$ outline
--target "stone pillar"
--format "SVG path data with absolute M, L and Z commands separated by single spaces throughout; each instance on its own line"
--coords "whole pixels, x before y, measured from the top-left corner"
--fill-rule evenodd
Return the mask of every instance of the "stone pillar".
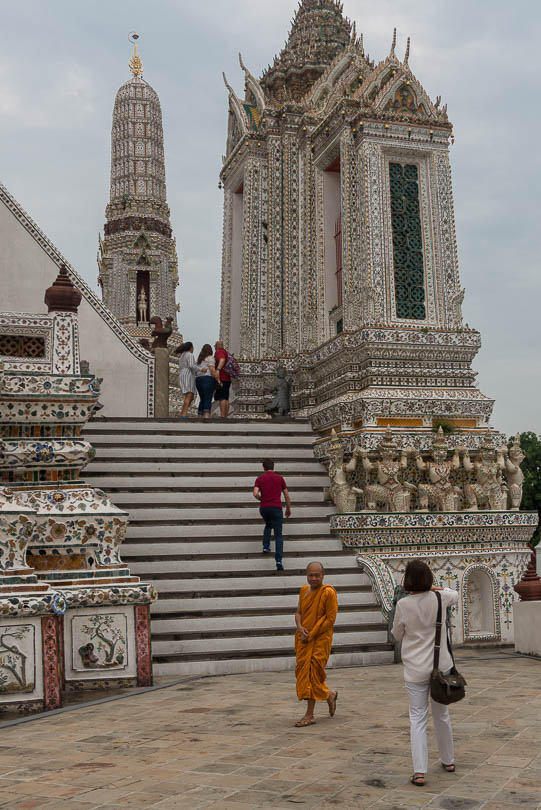
M 169 352 L 167 348 L 157 348 L 154 350 L 155 364 L 155 403 L 154 414 L 156 418 L 167 418 L 169 415 Z
M 513 615 L 515 651 L 519 653 L 541 657 L 541 580 L 536 571 L 536 550 L 534 546 L 528 566 L 520 581 L 514 586 L 514 590 L 520 595 L 520 602 L 513 602 Z
M 152 337 L 155 338 L 152 348 L 155 359 L 155 407 L 154 414 L 156 418 L 168 418 L 169 414 L 169 351 L 167 347 L 167 342 L 172 332 L 173 317 L 167 317 L 165 326 L 163 326 L 161 318 L 157 317 L 153 317 L 150 322 L 153 326 Z

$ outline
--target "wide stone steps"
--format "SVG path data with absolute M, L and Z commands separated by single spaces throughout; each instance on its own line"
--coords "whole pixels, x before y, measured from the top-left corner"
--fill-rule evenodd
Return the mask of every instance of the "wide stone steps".
M 261 445 L 258 435 L 248 434 L 244 435 L 236 433 L 233 440 L 230 433 L 203 432 L 201 435 L 193 433 L 184 433 L 180 435 L 165 433 L 140 434 L 136 433 L 116 434 L 87 432 L 87 436 L 92 436 L 92 442 L 98 444 L 102 447 L 115 447 L 119 448 L 136 447 L 156 447 L 187 448 L 191 451 L 195 448 L 224 448 L 229 452 L 232 447 L 251 448 L 259 449 Z M 312 447 L 314 437 L 311 432 L 304 435 L 291 435 L 285 433 L 281 435 L 265 435 L 265 446 L 269 451 L 272 447 L 273 454 L 281 448 L 294 448 L 303 449 Z
M 154 463 L 155 460 L 164 460 L 170 462 L 177 460 L 189 461 L 197 466 L 204 462 L 205 449 L 214 449 L 211 444 L 204 448 L 186 445 L 180 447 L 176 445 L 155 447 L 143 446 L 102 446 L 97 450 L 96 457 L 99 462 L 106 459 L 113 460 L 125 460 Z M 297 447 L 289 445 L 285 447 L 272 447 L 272 455 L 274 460 L 282 466 L 284 461 L 289 462 L 308 462 L 311 469 L 319 471 L 321 467 L 314 461 L 312 446 L 305 446 Z M 260 464 L 262 459 L 260 445 L 254 445 L 250 447 L 229 447 L 224 451 L 228 456 L 222 463 L 229 465 L 232 463 L 248 461 L 256 465 Z
M 156 585 L 160 598 L 151 608 L 151 627 L 155 675 L 168 676 L 245 672 L 284 669 L 294 667 L 294 615 L 307 564 L 316 558 L 326 567 L 326 580 L 336 588 L 339 606 L 330 667 L 392 662 L 387 630 L 367 577 L 359 571 L 353 552 L 347 552 L 329 532 L 329 516 L 334 507 L 323 501 L 323 488 L 329 484 L 325 469 L 312 457 L 313 434 L 307 422 L 275 421 L 120 420 L 98 419 L 90 423 L 84 434 L 96 448 L 96 457 L 85 472 L 86 481 L 109 492 L 114 503 L 129 513 L 130 522 L 122 553 L 133 574 Z M 284 475 L 292 498 L 292 517 L 284 521 L 284 573 L 275 571 L 274 554 L 262 554 L 262 522 L 251 490 L 265 456 L 275 459 L 277 472 Z
M 95 469 L 93 461 L 85 472 L 85 478 L 95 486 L 101 487 L 111 491 L 124 489 L 128 492 L 138 491 L 142 489 L 155 490 L 172 489 L 181 489 L 186 492 L 204 492 L 214 495 L 216 490 L 220 495 L 226 492 L 239 491 L 244 495 L 248 490 L 251 494 L 257 471 L 248 476 L 235 474 L 227 476 L 218 476 L 201 473 L 188 475 L 176 474 L 164 475 L 154 471 L 150 466 L 142 473 L 121 474 L 113 476 L 109 474 L 107 465 L 102 466 L 102 472 Z M 329 482 L 326 473 L 320 473 L 307 476 L 287 475 L 287 486 L 291 491 L 300 489 L 305 490 L 309 488 L 318 490 L 320 494 L 323 487 L 328 486 Z
M 184 676 L 221 675 L 290 670 L 294 665 L 294 656 L 293 647 L 265 654 L 251 655 L 245 651 L 232 651 L 221 654 L 214 653 L 208 658 L 198 655 L 192 658 L 172 657 L 168 659 L 154 656 L 154 673 L 164 677 L 176 678 L 180 670 Z M 368 645 L 370 649 L 337 649 L 330 654 L 327 670 L 334 668 L 373 666 L 390 664 L 393 660 L 392 645 Z
M 263 555 L 251 556 L 247 559 L 240 558 L 236 554 L 220 560 L 220 572 L 224 577 L 233 572 L 240 574 L 245 572 L 253 577 L 266 574 L 270 570 L 274 573 L 274 560 L 272 555 Z M 140 561 L 128 552 L 124 551 L 123 558 L 128 563 L 132 572 L 139 575 L 144 571 L 145 575 L 154 574 L 171 574 L 171 560 L 149 558 Z M 216 559 L 183 555 L 174 555 L 179 569 L 177 576 L 186 576 L 198 572 L 207 571 L 211 574 L 216 575 Z M 295 586 L 301 587 L 305 582 L 304 572 L 308 564 L 313 560 L 314 554 L 307 555 L 303 554 L 295 557 L 288 554 L 289 561 L 287 571 L 288 575 L 292 569 L 298 572 L 298 576 L 295 580 Z M 318 560 L 329 570 L 333 569 L 333 584 L 336 584 L 336 569 L 344 560 L 341 553 L 332 557 L 325 554 L 317 555 Z M 359 585 L 359 580 L 357 576 L 354 584 Z M 344 569 L 350 574 L 351 567 Z M 299 576 L 301 581 L 297 582 Z
M 153 641 L 153 652 L 155 656 L 167 655 L 192 655 L 196 653 L 208 655 L 213 652 L 219 653 L 231 650 L 231 637 L 174 640 L 170 639 L 163 641 L 158 637 Z M 290 651 L 294 643 L 295 626 L 282 633 L 276 631 L 271 635 L 260 636 L 256 635 L 234 637 L 234 644 L 236 651 L 249 650 L 253 653 L 258 650 L 271 651 L 275 654 L 277 650 Z M 382 629 L 372 629 L 349 632 L 342 632 L 339 628 L 335 630 L 333 641 L 335 647 L 345 646 L 349 647 L 388 643 L 386 628 Z
M 261 544 L 262 525 L 258 522 L 229 524 L 221 521 L 217 524 L 193 523 L 186 525 L 180 525 L 176 523 L 159 523 L 157 515 L 153 521 L 149 521 L 145 524 L 133 522 L 128 531 L 128 538 L 132 539 L 144 537 L 149 539 L 158 537 L 162 538 L 166 537 L 191 538 L 199 540 L 207 539 L 216 539 L 216 535 L 232 537 L 246 537 L 257 538 Z M 301 522 L 291 518 L 286 527 L 287 537 L 318 535 L 322 535 L 328 526 L 328 522 L 318 521 L 310 522 L 306 519 Z
M 148 521 L 166 521 L 180 524 L 204 521 L 207 525 L 220 521 L 228 520 L 253 524 L 254 518 L 259 519 L 259 511 L 254 498 L 252 504 L 248 507 L 223 507 L 213 508 L 202 505 L 196 508 L 184 506 L 177 508 L 173 508 L 168 504 L 157 503 L 145 508 L 129 507 L 130 518 L 133 522 Z M 295 506 L 292 517 L 286 521 L 286 529 L 289 524 L 293 525 L 300 520 L 307 521 L 312 521 L 323 518 L 327 521 L 329 514 L 329 506 L 322 504 L 313 504 L 308 506 Z
M 141 460 L 134 460 L 116 461 L 114 455 L 110 461 L 97 457 L 92 463 L 93 473 L 100 472 L 127 474 L 147 473 L 150 465 L 155 474 L 166 474 L 179 473 L 195 475 L 209 473 L 219 473 L 224 476 L 231 477 L 240 474 L 250 474 L 253 487 L 253 481 L 260 471 L 261 458 L 259 456 L 251 461 L 215 461 L 201 460 L 201 458 L 185 461 L 172 461 L 164 460 L 154 461 L 153 457 L 149 457 L 147 461 Z M 293 472 L 297 475 L 302 474 L 317 473 L 321 474 L 321 465 L 313 461 L 288 461 L 281 463 L 277 471 L 284 476 Z
M 127 539 L 122 547 L 122 557 L 131 564 L 142 560 L 149 563 L 158 558 L 166 564 L 173 558 L 177 561 L 196 559 L 201 561 L 201 569 L 207 560 L 221 559 L 225 569 L 231 562 L 240 566 L 246 560 L 252 571 L 261 559 L 261 538 L 257 537 L 232 543 L 227 539 L 218 540 L 214 537 L 208 539 L 204 545 L 198 542 L 197 547 L 190 541 L 157 542 L 153 540 L 150 552 L 147 548 L 148 539 L 142 537 L 136 542 Z M 335 538 L 323 539 L 294 539 L 288 534 L 286 552 L 289 558 L 294 558 L 297 566 L 297 557 L 307 555 L 319 558 L 343 555 L 341 542 Z
M 119 491 L 115 493 L 115 503 L 123 508 L 135 508 L 145 504 L 149 504 L 157 508 L 169 505 L 178 506 L 182 504 L 183 508 L 199 509 L 212 508 L 232 508 L 234 509 L 249 506 L 253 519 L 254 511 L 259 506 L 254 499 L 251 491 L 230 491 L 222 493 L 214 493 L 206 506 L 197 493 L 178 490 L 173 491 L 155 490 L 150 491 L 146 490 Z M 296 512 L 298 507 L 304 507 L 312 504 L 322 509 L 321 488 L 317 487 L 311 490 L 301 491 L 295 490 L 295 496 Z
M 295 420 L 237 420 L 231 419 L 226 422 L 216 420 L 202 421 L 191 419 L 186 420 L 98 418 L 92 420 L 85 428 L 85 436 L 115 435 L 160 436 L 170 434 L 176 436 L 196 435 L 201 436 L 219 434 L 231 437 L 231 444 L 235 443 L 237 434 L 248 435 L 269 436 L 292 435 L 297 439 L 303 436 L 310 437 L 311 442 L 315 438 L 310 425 L 307 421 Z
M 213 618 L 205 617 L 184 618 L 180 626 L 177 619 L 166 618 L 162 619 L 154 618 L 152 623 L 153 635 L 156 639 L 171 638 L 204 637 L 217 634 L 221 637 L 245 635 L 254 633 L 258 635 L 271 634 L 276 631 L 280 634 L 295 632 L 295 626 L 293 615 L 288 609 L 285 613 L 266 614 L 258 616 L 232 615 L 225 617 L 218 616 Z M 374 606 L 367 606 L 363 609 L 358 609 L 341 603 L 336 622 L 336 628 L 360 628 L 369 625 L 383 627 L 381 620 L 381 614 L 378 608 Z
M 291 582 L 283 577 L 275 574 L 269 566 L 271 576 L 253 577 L 249 571 L 245 577 L 238 576 L 238 572 L 227 572 L 231 575 L 226 577 L 226 572 L 220 571 L 220 576 L 204 578 L 198 578 L 192 570 L 192 576 L 187 576 L 181 572 L 173 578 L 171 572 L 160 574 L 153 573 L 153 578 L 161 594 L 165 596 L 169 593 L 188 594 L 219 594 L 225 592 L 240 596 L 245 592 L 260 593 L 282 592 L 286 591 L 298 594 L 300 588 L 305 582 L 305 578 L 300 576 Z M 354 570 L 349 574 L 333 574 L 333 585 L 358 589 L 358 579 Z
M 152 606 L 151 611 L 153 615 L 175 614 L 180 615 L 184 614 L 192 616 L 196 613 L 210 613 L 217 615 L 225 613 L 233 615 L 247 615 L 251 612 L 289 612 L 289 616 L 294 614 L 298 603 L 298 589 L 281 589 L 287 592 L 257 594 L 257 595 L 243 594 L 241 599 L 232 599 L 229 595 L 209 596 L 200 595 L 196 598 L 185 595 L 181 598 L 173 597 L 169 594 L 163 594 L 157 603 Z M 338 594 L 340 607 L 351 606 L 357 609 L 375 604 L 374 596 L 370 588 L 363 590 L 356 589 Z M 329 583 L 332 577 L 328 577 Z

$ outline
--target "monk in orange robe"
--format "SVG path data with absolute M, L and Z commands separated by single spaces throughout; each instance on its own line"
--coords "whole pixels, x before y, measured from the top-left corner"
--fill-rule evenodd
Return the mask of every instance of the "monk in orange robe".
M 297 627 L 295 638 L 296 666 L 295 670 L 297 695 L 299 700 L 307 700 L 307 708 L 304 717 L 295 724 L 296 728 L 315 724 L 314 711 L 316 701 L 327 701 L 331 718 L 335 714 L 338 692 L 329 690 L 326 681 L 325 669 L 331 650 L 334 625 L 338 609 L 336 592 L 332 586 L 323 584 L 324 574 L 323 564 L 313 561 L 307 567 L 306 571 L 308 584 L 302 587 L 299 596 L 299 602 L 295 618 Z

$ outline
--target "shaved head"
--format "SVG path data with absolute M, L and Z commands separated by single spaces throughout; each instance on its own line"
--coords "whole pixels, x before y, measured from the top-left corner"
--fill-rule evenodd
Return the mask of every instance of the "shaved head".
M 323 575 L 325 572 L 324 567 L 321 562 L 317 561 L 313 561 L 308 564 L 306 569 L 307 573 L 309 569 L 313 566 L 319 566 Z

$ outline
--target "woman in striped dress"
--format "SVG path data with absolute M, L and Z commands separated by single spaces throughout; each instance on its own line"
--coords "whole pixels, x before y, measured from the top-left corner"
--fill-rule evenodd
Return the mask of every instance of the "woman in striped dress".
M 184 395 L 184 399 L 180 418 L 186 418 L 190 406 L 197 391 L 195 381 L 195 376 L 197 371 L 207 371 L 207 367 L 198 366 L 193 355 L 194 350 L 193 343 L 188 341 L 182 344 L 176 351 L 179 356 L 179 382 L 180 392 Z

